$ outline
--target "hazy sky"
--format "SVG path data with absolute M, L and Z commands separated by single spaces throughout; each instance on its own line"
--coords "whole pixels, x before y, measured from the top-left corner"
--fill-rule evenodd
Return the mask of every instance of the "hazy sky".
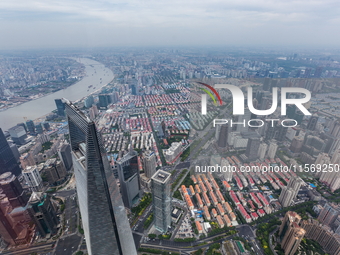
M 274 46 L 278 45 L 319 46 L 340 46 L 340 0 L 229 0 L 222 1 L 212 0 L 206 1 L 194 0 L 96 0 L 92 1 L 84 0 L 0 0 L 0 49 L 51 47 L 66 47 L 122 46 L 185 45 L 263 45 Z

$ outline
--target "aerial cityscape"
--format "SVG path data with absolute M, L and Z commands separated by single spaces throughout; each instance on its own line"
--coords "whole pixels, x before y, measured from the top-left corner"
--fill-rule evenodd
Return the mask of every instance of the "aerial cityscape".
M 19 59 L 8 54 L 1 55 L 3 60 L 1 92 L 2 111 L 0 141 L 1 226 L 0 230 L 2 254 L 330 254 L 340 254 L 340 123 L 339 54 L 329 55 L 308 52 L 262 51 L 257 54 L 245 49 L 145 49 L 132 48 L 103 52 L 95 52 L 90 56 L 75 54 L 64 54 L 52 56 L 34 53 L 27 61 L 23 55 L 19 63 L 37 63 L 33 69 L 12 69 Z M 46 62 L 35 59 L 47 59 L 52 61 L 50 73 L 65 75 L 41 75 Z M 68 100 L 72 86 L 82 86 L 77 99 Z M 245 94 L 241 105 L 234 97 L 233 87 Z M 5 113 L 18 107 L 23 107 L 16 117 Z M 244 115 L 234 115 L 234 104 L 243 109 Z M 39 104 L 40 111 L 32 113 L 35 104 Z M 49 90 L 51 84 L 57 84 L 53 92 Z M 25 94 L 26 89 L 32 92 L 31 97 Z M 300 105 L 292 101 L 307 101 Z M 282 115 L 282 107 L 286 107 L 286 114 Z M 287 105 L 281 104 L 285 100 L 291 100 Z M 205 106 L 201 98 L 208 98 Z M 29 77 L 39 77 L 32 82 Z
M 340 38 L 338 34 L 340 2 L 332 0 L 253 1 L 245 0 L 211 1 L 57 0 L 1 0 L 0 8 L 0 254 L 9 255 L 313 255 L 340 255 Z

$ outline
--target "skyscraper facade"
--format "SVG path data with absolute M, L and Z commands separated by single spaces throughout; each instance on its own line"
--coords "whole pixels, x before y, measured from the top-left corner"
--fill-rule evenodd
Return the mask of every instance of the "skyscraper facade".
M 19 181 L 15 175 L 9 172 L 7 172 L 0 175 L 0 187 L 8 199 L 8 200 L 10 204 L 13 208 L 20 207 L 24 207 L 26 204 L 28 200 L 25 194 Z
M 75 106 L 64 98 L 69 129 L 73 161 L 79 204 L 86 241 L 88 254 L 104 255 L 111 254 L 137 255 L 136 250 L 126 213 L 119 190 L 119 189 L 108 161 L 106 153 L 103 146 L 101 137 L 98 133 L 94 122 L 87 117 Z
M 159 170 L 151 177 L 152 185 L 153 208 L 155 223 L 155 228 L 162 232 L 167 232 L 169 226 L 171 226 L 171 199 L 170 182 L 170 178 L 171 174 L 162 170 Z
M 229 128 L 227 124 L 222 124 L 224 125 L 218 125 L 218 129 L 217 127 L 216 132 L 218 132 L 216 137 L 217 139 L 217 143 L 218 147 L 225 148 L 227 146 L 228 134 L 228 128 Z
M 73 165 L 71 153 L 71 146 L 69 144 L 65 143 L 60 147 L 59 151 L 58 149 L 58 154 L 63 163 L 66 170 L 69 171 L 70 171 Z
M 31 218 L 34 222 L 41 236 L 45 237 L 50 234 L 52 235 L 57 232 L 57 228 L 59 221 L 57 217 L 56 212 L 51 202 L 49 197 L 47 195 L 40 192 L 33 192 L 29 200 L 27 210 Z
M 135 201 L 137 201 L 140 195 L 140 175 L 138 167 L 138 156 L 137 152 L 132 149 L 131 147 L 129 152 L 122 157 L 121 159 L 117 161 L 118 169 L 118 175 L 120 183 L 120 188 L 124 204 L 126 207 L 131 208 Z
M 10 172 L 17 176 L 21 175 L 21 168 L 20 168 L 18 163 L 3 133 L 1 127 L 0 130 L 0 174 L 7 172 Z

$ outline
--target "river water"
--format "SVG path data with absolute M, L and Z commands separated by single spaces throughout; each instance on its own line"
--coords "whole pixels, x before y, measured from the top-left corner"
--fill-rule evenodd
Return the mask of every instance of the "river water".
M 28 102 L 1 112 L 0 113 L 0 128 L 7 130 L 12 127 L 21 122 L 25 122 L 24 116 L 25 118 L 33 120 L 47 114 L 56 109 L 55 99 L 64 97 L 71 101 L 76 101 L 86 96 L 104 86 L 113 80 L 114 76 L 113 72 L 102 64 L 93 60 L 85 58 L 77 58 L 75 60 L 85 65 L 86 76 L 80 81 L 67 88 L 48 95 L 44 97 L 34 100 Z M 88 87 L 92 85 L 92 87 Z

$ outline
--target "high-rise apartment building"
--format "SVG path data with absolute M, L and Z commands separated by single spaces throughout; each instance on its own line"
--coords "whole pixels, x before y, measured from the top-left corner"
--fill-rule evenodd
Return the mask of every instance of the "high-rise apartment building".
M 282 189 L 281 193 L 279 197 L 279 202 L 281 203 L 282 207 L 286 207 L 291 205 L 292 201 L 295 199 L 302 184 L 302 180 L 298 177 L 296 176 L 291 178 L 287 186 L 282 188 Z
M 26 182 L 32 191 L 41 191 L 43 187 L 43 183 L 38 168 L 35 166 L 28 166 L 23 171 L 23 175 Z
M 151 178 L 154 174 L 156 171 L 156 155 L 153 151 L 147 150 L 149 151 L 144 152 L 143 157 L 143 166 L 144 172 L 146 177 Z
M 138 156 L 137 152 L 130 147 L 130 151 L 126 154 L 119 160 L 116 162 L 118 167 L 117 170 L 120 183 L 120 188 L 124 205 L 129 208 L 131 208 L 133 204 L 137 201 L 140 196 L 140 175 L 138 167 Z
M 267 151 L 268 145 L 265 143 L 261 143 L 258 150 L 258 158 L 263 160 L 265 157 Z
M 88 254 L 105 255 L 109 254 L 118 255 L 135 255 L 137 254 L 129 224 L 118 186 L 108 161 L 106 153 L 102 143 L 102 139 L 96 128 L 95 123 L 86 116 L 75 106 L 67 100 L 63 99 L 66 105 L 66 110 L 70 135 L 72 154 L 79 204 L 86 241 Z
M 280 227 L 279 233 L 279 237 L 281 241 L 281 246 L 284 251 L 285 251 L 285 255 L 294 255 L 298 248 L 302 239 L 304 236 L 306 232 L 304 229 L 299 226 L 299 222 L 301 221 L 301 217 L 296 213 L 289 210 L 286 214 L 284 219 Z
M 324 207 L 320 213 L 318 217 L 319 222 L 323 224 L 331 227 L 331 226 L 334 222 L 340 213 L 338 209 L 334 208 L 329 204 L 327 203 Z
M 277 143 L 272 141 L 273 142 L 270 142 L 268 149 L 267 154 L 270 159 L 274 159 L 277 151 L 278 147 Z
M 1 128 L 0 129 L 0 174 L 2 174 L 6 172 L 10 172 L 17 176 L 21 175 L 21 169 L 4 135 Z
M 162 170 L 158 170 L 151 178 L 152 186 L 153 208 L 155 223 L 155 228 L 162 232 L 166 232 L 171 225 L 171 199 L 170 182 L 170 178 L 171 174 Z

